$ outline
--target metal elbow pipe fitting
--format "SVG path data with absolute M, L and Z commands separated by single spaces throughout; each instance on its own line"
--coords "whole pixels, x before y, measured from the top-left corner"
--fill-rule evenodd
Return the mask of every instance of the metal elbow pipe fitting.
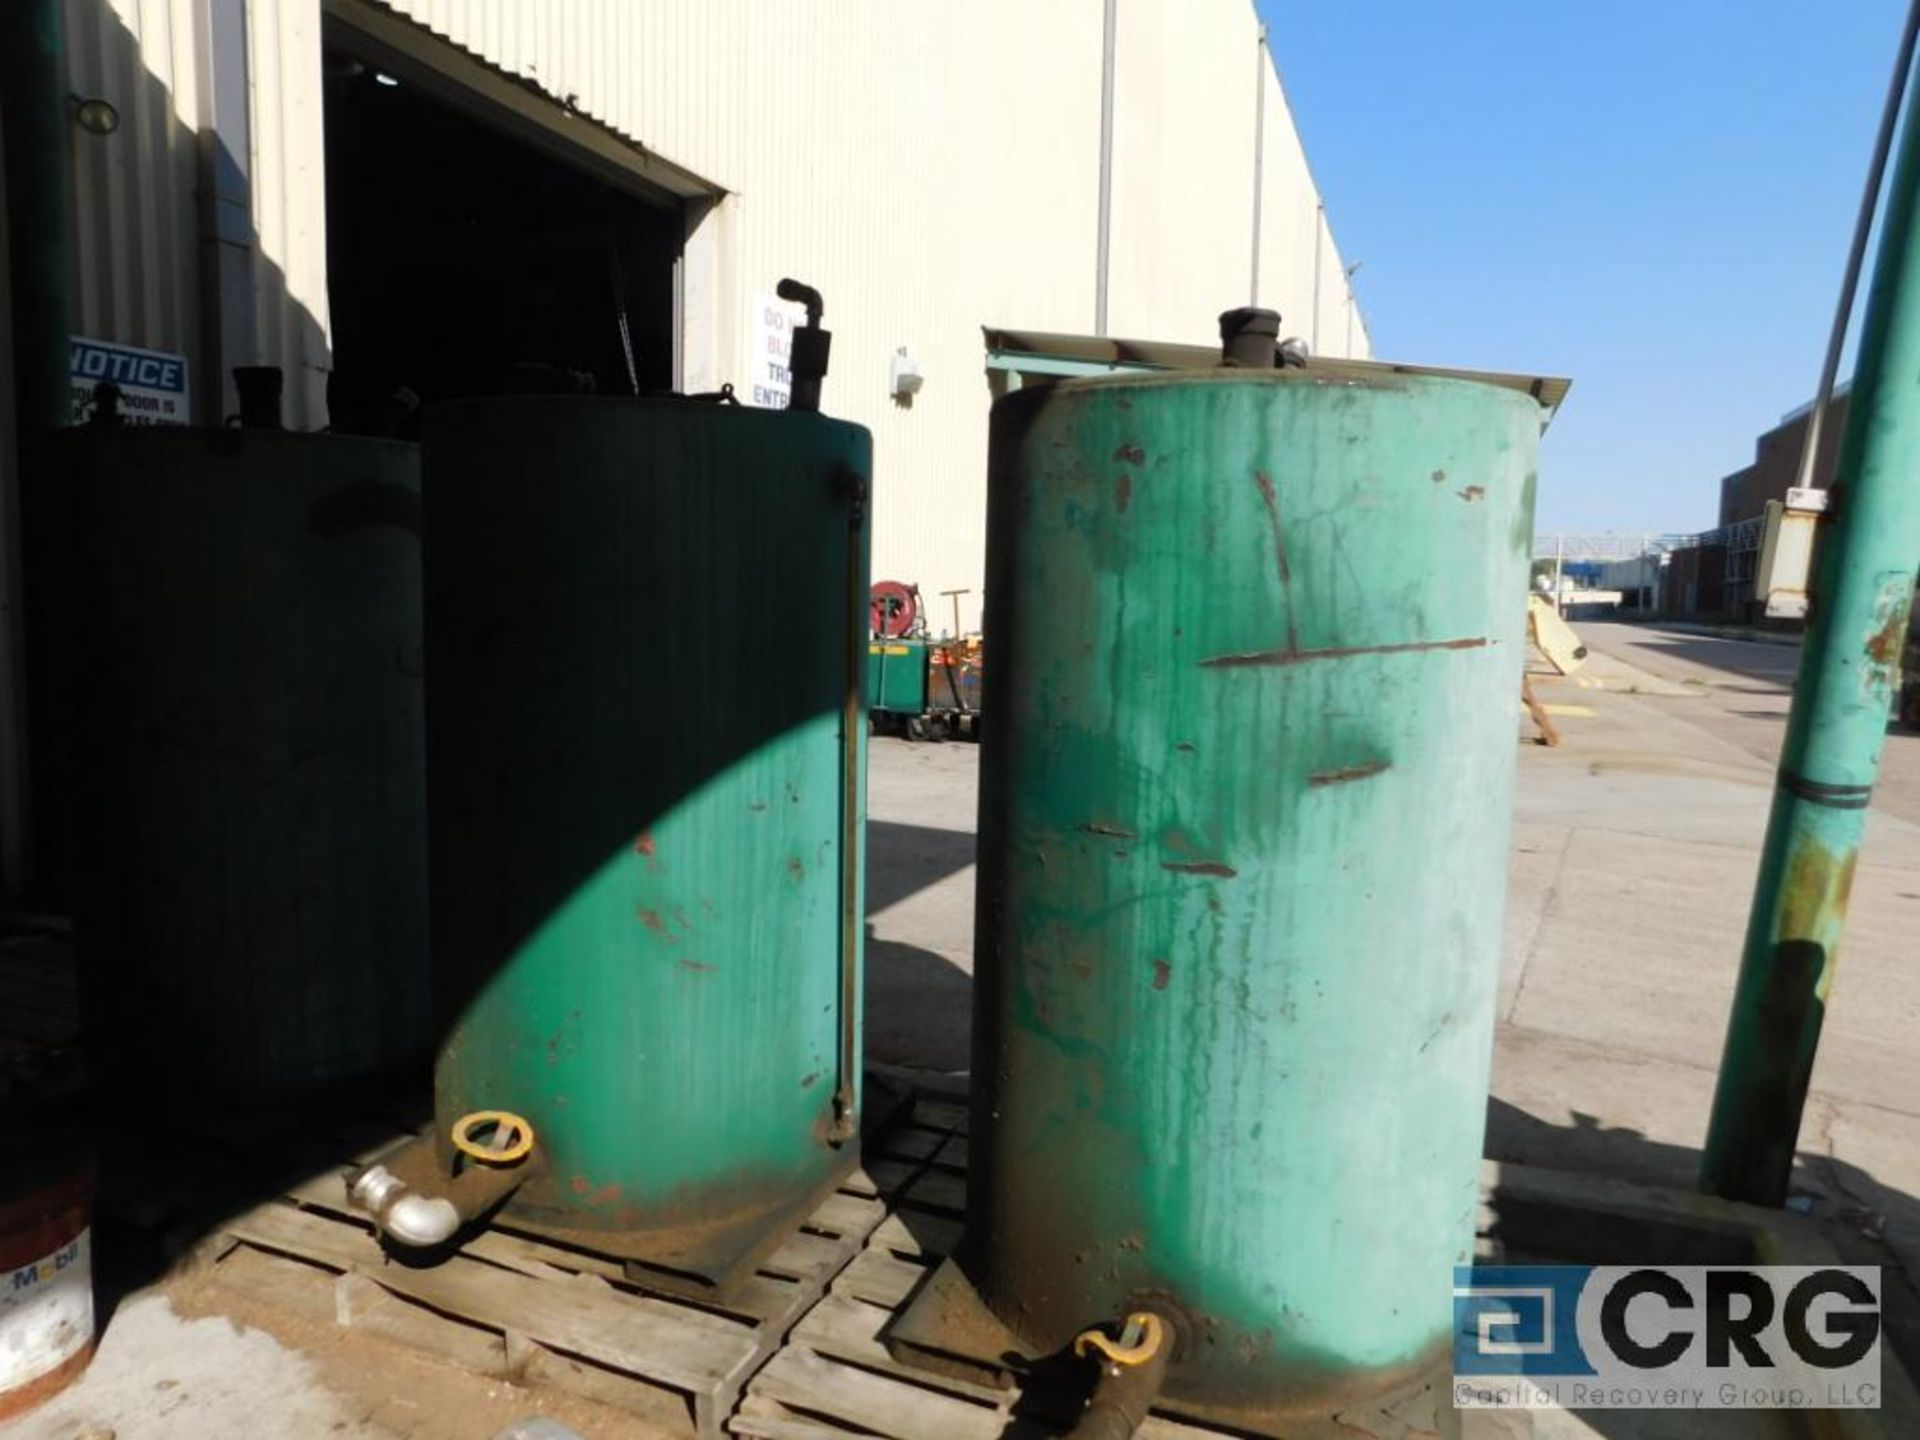
M 419 1139 L 349 1177 L 348 1200 L 370 1216 L 383 1237 L 413 1249 L 432 1249 L 451 1241 L 463 1225 L 489 1212 L 518 1189 L 539 1166 L 541 1158 L 530 1142 L 514 1153 L 510 1164 L 472 1160 L 456 1172 L 448 1171 L 431 1136 Z
M 1098 1329 L 1086 1331 L 1074 1341 L 1075 1354 L 1095 1357 L 1101 1369 L 1086 1407 L 1064 1440 L 1133 1440 L 1162 1390 L 1175 1347 L 1173 1327 L 1167 1320 L 1150 1311 L 1137 1311 L 1127 1316 L 1117 1343 Z
M 464 1220 L 452 1202 L 442 1197 L 421 1194 L 382 1165 L 373 1165 L 361 1172 L 348 1187 L 350 1200 L 369 1214 L 382 1234 L 412 1248 L 431 1248 L 445 1243 L 456 1234 Z

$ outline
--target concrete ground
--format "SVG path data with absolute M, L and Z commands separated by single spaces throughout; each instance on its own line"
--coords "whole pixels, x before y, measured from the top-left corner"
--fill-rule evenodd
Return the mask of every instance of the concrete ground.
M 1539 685 L 1543 700 L 1593 712 L 1557 717 L 1567 743 L 1560 748 L 1522 747 L 1490 1142 L 1537 1159 L 1685 1180 L 1702 1139 L 1798 650 L 1616 625 L 1586 625 L 1580 632 L 1597 657 L 1584 674 Z M 1802 1140 L 1805 1185 L 1887 1214 L 1890 1234 L 1914 1260 L 1920 1169 L 1920 979 L 1913 966 L 1912 927 L 1920 923 L 1920 736 L 1890 730 Z M 1574 1134 L 1528 1134 L 1541 1123 Z

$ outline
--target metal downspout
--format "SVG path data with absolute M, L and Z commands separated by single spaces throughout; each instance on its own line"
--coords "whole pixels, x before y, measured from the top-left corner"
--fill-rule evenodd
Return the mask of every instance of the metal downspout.
M 1097 229 L 1096 286 L 1094 334 L 1104 337 L 1108 332 L 1108 296 L 1112 182 L 1112 156 L 1117 0 L 1105 0 L 1103 26 L 1099 175 Z
M 1911 4 L 1898 50 L 1892 79 L 1877 135 L 1847 260 L 1833 324 L 1805 434 L 1795 485 L 1800 488 L 1814 488 L 1825 423 L 1836 384 L 1846 337 L 1887 164 L 1899 120 L 1901 96 L 1912 65 L 1916 43 L 1920 36 L 1920 2 Z
M 1256 48 L 1256 100 L 1253 177 L 1251 252 L 1249 307 L 1258 307 L 1262 221 L 1265 115 L 1265 83 L 1267 63 L 1267 27 L 1262 23 L 1258 28 Z
M 70 424 L 68 388 L 71 280 L 68 237 L 70 205 L 69 142 L 61 0 L 11 0 L 0 8 L 0 105 L 5 109 L 5 170 L 14 318 L 14 358 L 17 369 L 17 418 L 23 434 Z
M 1814 609 L 1798 673 L 1701 1168 L 1703 1189 L 1728 1198 L 1778 1205 L 1785 1196 L 1822 1021 L 1833 981 L 1859 847 L 1885 736 L 1920 558 L 1920 407 L 1912 395 L 1920 373 L 1920 96 L 1910 91 L 1863 329 L 1849 413 L 1813 589 Z
M 219 425 L 238 403 L 230 376 L 235 367 L 251 364 L 258 352 L 255 294 L 257 237 L 253 218 L 250 61 L 247 0 L 206 0 L 195 8 L 199 100 L 199 230 L 201 274 L 202 368 L 210 383 L 200 386 L 195 404 L 203 423 Z
M 20 537 L 21 491 L 35 463 L 34 436 L 70 423 L 71 247 L 69 241 L 71 180 L 61 0 L 13 0 L 0 6 L 0 185 L 4 185 L 4 224 L 0 226 L 0 322 L 9 332 L 0 338 L 0 381 L 8 390 L 0 399 L 0 687 L 0 891 L 15 898 L 38 883 L 30 803 L 29 741 L 26 710 L 23 553 Z
M 33 883 L 31 801 L 29 792 L 24 654 L 24 583 L 22 573 L 20 470 L 22 456 L 18 436 L 12 293 L 7 207 L 0 203 L 0 899 L 18 900 Z M 0 188 L 4 188 L 4 108 L 0 106 Z
M 1320 329 L 1324 240 L 1326 229 L 1323 200 L 1316 204 L 1312 289 L 1313 312 L 1310 329 L 1310 342 L 1312 353 L 1316 355 L 1321 354 Z

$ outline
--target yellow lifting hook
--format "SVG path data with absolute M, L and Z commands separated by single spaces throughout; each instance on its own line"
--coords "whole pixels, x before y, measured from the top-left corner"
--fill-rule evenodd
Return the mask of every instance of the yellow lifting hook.
M 1096 1349 L 1111 1363 L 1117 1366 L 1131 1368 L 1145 1364 L 1157 1354 L 1165 1338 L 1165 1329 L 1160 1317 L 1150 1312 L 1133 1312 L 1128 1317 L 1117 1342 L 1097 1328 L 1088 1329 L 1076 1337 L 1073 1348 L 1076 1356 L 1085 1356 Z
M 466 1114 L 452 1125 L 450 1135 L 451 1142 L 460 1153 L 484 1163 L 504 1165 L 523 1159 L 533 1148 L 534 1132 L 530 1122 L 514 1113 L 496 1110 L 484 1110 Z M 475 1131 L 487 1126 L 493 1127 L 489 1142 L 480 1142 L 472 1138 Z

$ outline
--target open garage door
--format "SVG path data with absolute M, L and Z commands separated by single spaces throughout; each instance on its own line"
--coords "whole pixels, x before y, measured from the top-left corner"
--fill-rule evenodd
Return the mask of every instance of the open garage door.
M 367 434 L 410 435 L 419 406 L 466 395 L 537 390 L 632 394 L 671 389 L 675 379 L 675 270 L 685 229 L 683 209 L 675 196 L 647 197 L 609 181 L 603 168 L 568 163 L 562 147 L 538 146 L 445 97 L 445 89 L 381 67 L 381 57 L 332 36 L 326 52 L 326 182 L 329 286 L 334 362 L 328 398 L 334 429 Z

